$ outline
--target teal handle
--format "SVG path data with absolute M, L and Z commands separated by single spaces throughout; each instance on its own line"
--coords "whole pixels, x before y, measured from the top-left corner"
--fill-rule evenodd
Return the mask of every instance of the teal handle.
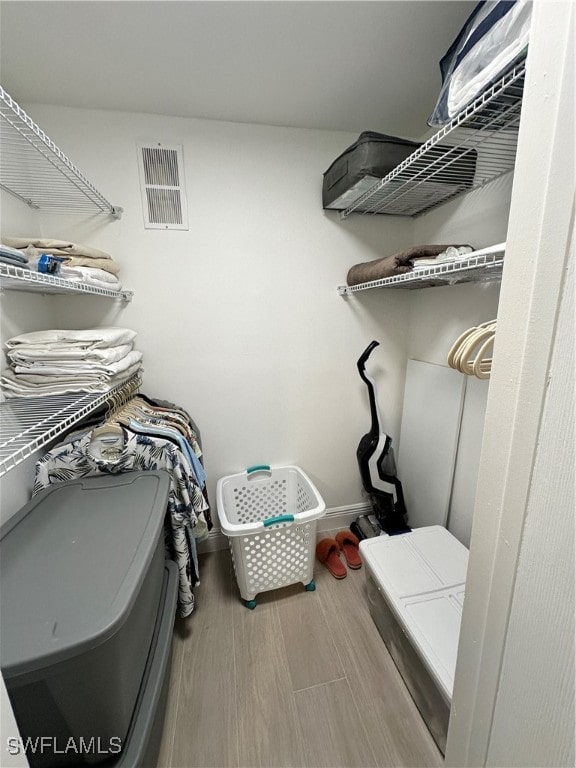
M 269 518 L 263 521 L 264 528 L 278 523 L 289 522 L 293 522 L 295 518 L 294 519 L 294 515 L 286 514 L 287 515 L 282 515 L 274 517 Z
M 266 465 L 262 464 L 263 465 L 254 465 L 246 469 L 246 474 L 249 475 L 255 472 L 262 471 L 266 471 L 270 473 L 271 469 L 270 465 Z

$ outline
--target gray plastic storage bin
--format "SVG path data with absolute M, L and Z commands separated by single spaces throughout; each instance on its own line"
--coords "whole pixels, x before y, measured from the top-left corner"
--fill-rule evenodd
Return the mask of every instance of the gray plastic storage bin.
M 32 767 L 89 764 L 112 758 L 119 740 L 124 743 L 132 718 L 145 671 L 160 610 L 165 568 L 163 525 L 169 489 L 169 476 L 160 471 L 85 478 L 58 484 L 37 495 L 0 530 L 0 663 L 22 738 L 51 737 L 57 749 L 27 755 Z M 99 740 L 91 754 L 61 753 L 71 737 L 78 744 L 94 738 Z
M 160 613 L 156 624 L 151 650 L 134 714 L 121 755 L 110 764 L 106 763 L 106 768 L 156 768 L 162 738 L 164 718 L 168 691 L 171 662 L 172 638 L 178 593 L 179 578 L 178 567 L 174 561 L 166 561 Z

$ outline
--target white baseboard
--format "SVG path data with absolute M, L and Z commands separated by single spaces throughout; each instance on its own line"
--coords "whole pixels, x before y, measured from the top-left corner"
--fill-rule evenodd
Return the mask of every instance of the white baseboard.
M 370 503 L 366 502 L 359 503 L 346 506 L 329 508 L 323 517 L 318 520 L 317 527 L 317 534 L 319 535 L 329 531 L 347 528 L 359 515 L 371 513 L 372 509 Z M 199 553 L 216 551 L 229 548 L 227 538 L 219 529 L 214 528 L 210 533 L 207 539 L 202 542 L 198 545 L 198 549 Z

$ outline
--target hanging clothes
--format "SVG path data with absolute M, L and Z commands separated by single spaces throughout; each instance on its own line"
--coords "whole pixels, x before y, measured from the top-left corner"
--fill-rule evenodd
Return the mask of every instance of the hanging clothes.
M 165 543 L 168 556 L 177 563 L 179 570 L 179 588 L 178 611 L 181 618 L 190 615 L 194 608 L 193 588 L 199 584 L 199 572 L 196 541 L 206 536 L 212 525 L 206 490 L 206 477 L 201 458 L 201 450 L 191 425 L 182 412 L 165 410 L 165 424 L 157 417 L 158 424 L 144 424 L 140 422 L 144 406 L 151 410 L 156 408 L 152 401 L 138 397 L 131 400 L 114 415 L 114 420 L 98 427 L 76 432 L 50 451 L 36 463 L 33 496 L 52 484 L 90 475 L 111 474 L 139 470 L 165 470 L 171 478 L 165 525 Z M 106 429 L 112 429 L 117 439 L 106 438 Z M 181 423 L 183 433 L 166 424 Z M 193 441 L 189 443 L 182 435 L 189 432 Z

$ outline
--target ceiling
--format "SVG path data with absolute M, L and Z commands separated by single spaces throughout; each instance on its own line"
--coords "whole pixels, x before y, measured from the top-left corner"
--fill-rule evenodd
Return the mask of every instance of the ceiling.
M 447 0 L 345 1 L 216 0 L 75 2 L 4 0 L 0 3 L 1 83 L 18 103 L 41 103 L 296 127 L 353 131 L 372 130 L 410 137 L 422 137 L 440 87 L 439 62 L 476 3 L 471 1 Z

